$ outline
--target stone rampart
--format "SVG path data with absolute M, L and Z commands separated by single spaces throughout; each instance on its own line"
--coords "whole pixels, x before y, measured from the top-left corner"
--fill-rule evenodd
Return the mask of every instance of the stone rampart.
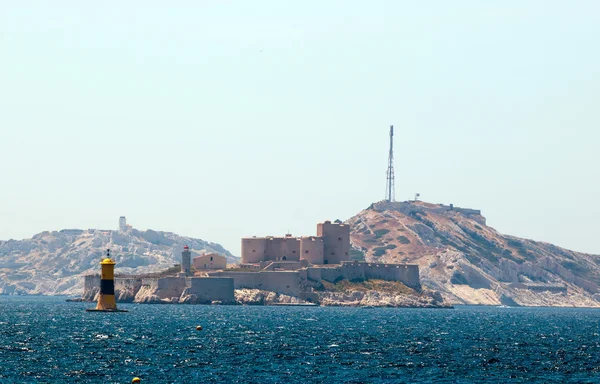
M 307 279 L 310 280 L 317 281 L 321 281 L 322 279 L 322 268 L 308 267 L 307 269 L 306 267 L 307 275 Z
M 137 293 L 141 287 L 142 283 L 141 279 L 135 278 L 115 278 L 115 294 L 117 302 L 133 302 Z
M 392 281 L 399 281 L 408 286 L 414 288 L 420 288 L 419 270 L 417 265 L 395 264 L 383 264 L 363 262 L 354 261 L 352 262 L 343 262 L 340 268 L 342 277 L 349 280 L 378 279 Z M 323 271 L 330 270 L 327 268 L 323 268 Z M 331 281 L 324 277 L 324 280 Z
M 331 268 L 320 268 L 321 270 L 321 274 L 322 280 L 323 280 L 334 283 L 343 278 L 342 272 L 340 267 L 335 267 Z
M 260 263 L 262 267 L 263 266 L 262 270 L 268 271 L 279 270 L 284 270 L 293 271 L 307 266 L 307 263 L 304 260 L 300 261 L 272 261 Z
M 87 301 L 92 301 L 97 300 L 97 294 L 99 294 L 101 277 L 98 273 L 93 275 L 84 275 L 84 291 L 82 296 L 82 300 Z
M 195 295 L 195 300 L 191 301 L 195 303 L 204 303 L 208 304 L 214 301 L 218 301 L 224 304 L 229 304 L 235 302 L 234 291 L 234 279 L 227 277 L 203 277 L 199 278 L 189 278 L 189 287 L 182 293 L 182 298 L 188 295 Z
M 297 296 L 300 291 L 299 273 L 295 271 L 271 271 L 249 272 L 233 272 L 223 271 L 219 272 L 211 272 L 208 276 L 215 277 L 233 277 L 235 290 L 244 288 L 253 289 L 257 289 L 281 293 L 293 296 Z
M 135 278 L 115 277 L 115 295 L 117 302 L 133 302 L 134 298 L 142 283 L 141 279 Z M 84 276 L 84 291 L 82 296 L 82 300 L 87 301 L 96 301 L 100 290 L 100 283 L 101 279 L 99 274 L 93 274 Z

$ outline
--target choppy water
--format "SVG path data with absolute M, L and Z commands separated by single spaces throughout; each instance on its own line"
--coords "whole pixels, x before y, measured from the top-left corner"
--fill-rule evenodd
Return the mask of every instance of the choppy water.
M 58 298 L 0 297 L 0 383 L 59 382 L 98 383 L 129 383 L 134 376 L 142 377 L 142 383 L 189 383 L 212 382 L 302 383 L 499 382 L 600 382 L 600 311 L 589 309 L 565 309 L 489 308 L 467 307 L 452 310 L 412 309 L 382 309 L 157 305 L 121 305 L 128 313 L 85 313 L 84 308 L 92 306 L 88 303 L 67 303 Z M 202 325 L 204 330 L 196 332 L 195 325 Z

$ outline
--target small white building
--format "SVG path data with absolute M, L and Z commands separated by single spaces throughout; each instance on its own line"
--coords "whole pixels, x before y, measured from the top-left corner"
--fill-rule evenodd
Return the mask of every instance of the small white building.
M 125 216 L 121 216 L 119 219 L 119 230 L 123 232 L 126 232 L 127 230 L 126 218 Z
M 209 253 L 198 256 L 193 259 L 193 266 L 195 270 L 216 269 L 225 269 L 227 261 L 225 256 L 218 255 L 217 253 Z

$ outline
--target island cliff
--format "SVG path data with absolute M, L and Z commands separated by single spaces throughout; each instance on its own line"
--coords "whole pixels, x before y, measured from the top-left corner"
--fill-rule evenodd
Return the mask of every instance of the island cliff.
M 242 240 L 244 259 L 236 268 L 196 271 L 196 276 L 181 275 L 178 268 L 167 269 L 181 260 L 179 253 L 183 244 L 187 244 L 198 253 L 200 249 L 226 255 L 228 264 L 239 260 L 216 244 L 178 236 L 168 232 L 138 231 L 130 228 L 118 231 L 68 230 L 41 233 L 28 240 L 0 242 L 0 294 L 79 294 L 84 290 L 82 300 L 94 300 L 98 286 L 94 275 L 103 248 L 111 246 L 119 264 L 116 285 L 117 300 L 123 302 L 166 303 L 227 303 L 264 304 L 317 302 L 323 305 L 442 306 L 461 304 L 498 305 L 600 307 L 600 256 L 570 251 L 545 243 L 500 234 L 488 226 L 480 211 L 418 201 L 392 202 L 376 202 L 344 223 L 340 221 L 319 224 L 317 236 L 248 238 Z M 229 293 L 223 297 L 203 294 L 217 278 L 228 280 Z M 338 259 L 328 265 L 326 260 L 335 254 Z M 192 284 L 199 277 L 210 279 Z M 335 236 L 328 236 L 328 229 L 334 230 Z M 213 257 L 205 254 L 205 261 Z M 201 289 L 199 284 L 209 284 Z
M 600 256 L 570 251 L 550 244 L 504 235 L 486 225 L 486 221 L 479 210 L 458 208 L 451 205 L 431 204 L 419 201 L 404 202 L 378 202 L 346 221 L 351 227 L 351 240 L 353 248 L 353 258 L 382 263 L 409 263 L 418 265 L 420 269 L 421 284 L 430 289 L 439 291 L 448 303 L 457 304 L 600 307 Z

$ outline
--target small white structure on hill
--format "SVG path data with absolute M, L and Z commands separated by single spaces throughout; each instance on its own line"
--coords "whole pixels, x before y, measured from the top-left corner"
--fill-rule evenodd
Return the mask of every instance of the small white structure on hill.
M 119 221 L 119 230 L 123 232 L 127 231 L 126 217 L 124 216 L 120 216 Z

